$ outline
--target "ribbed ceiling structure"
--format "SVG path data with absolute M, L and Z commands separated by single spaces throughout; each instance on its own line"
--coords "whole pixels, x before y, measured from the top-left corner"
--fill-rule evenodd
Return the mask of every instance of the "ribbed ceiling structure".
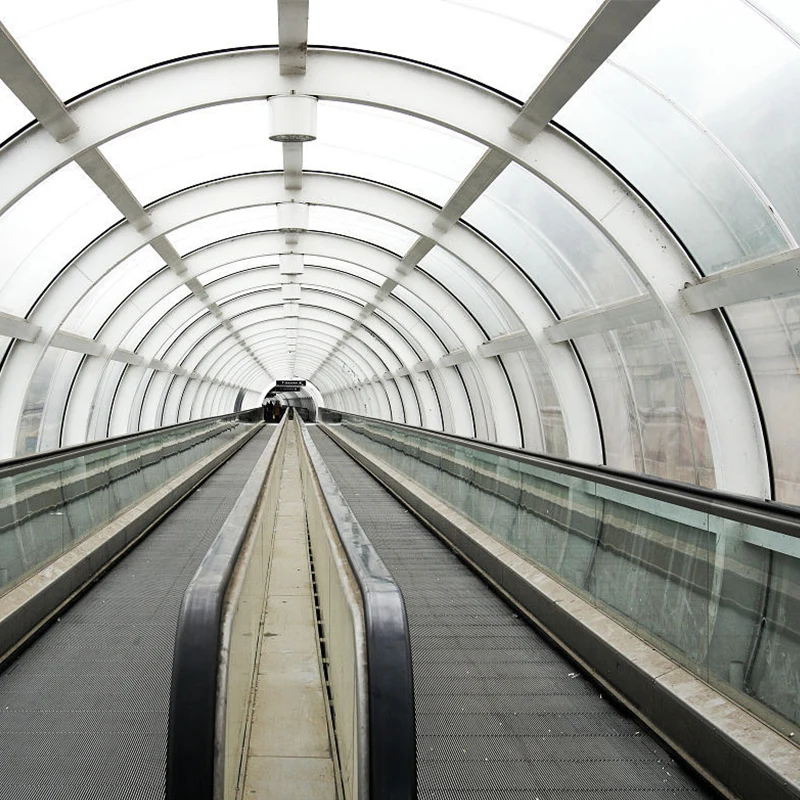
M 4 2 L 0 2 L 0 285 L 0 457 L 4 458 L 257 405 L 278 379 L 306 379 L 314 398 L 327 406 L 759 497 L 800 504 L 799 352 L 800 344 L 800 111 L 800 5 L 787 0 L 414 0 L 393 4 L 364 0 L 228 0 Z

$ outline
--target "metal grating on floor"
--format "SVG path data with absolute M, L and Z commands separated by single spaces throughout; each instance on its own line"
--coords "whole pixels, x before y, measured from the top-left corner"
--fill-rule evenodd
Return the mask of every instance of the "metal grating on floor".
M 184 590 L 227 516 L 275 428 L 260 432 L 204 483 L 0 676 L 0 751 L 2 755 L 0 800 L 163 800 L 164 791 L 168 709 L 175 629 Z
M 417 733 L 418 797 L 422 800 L 547 800 L 598 799 L 632 797 L 644 800 L 713 797 L 637 724 L 602 697 L 600 692 L 479 579 L 389 493 L 318 429 L 312 428 L 312 437 L 349 505 L 402 590 L 408 612 L 414 672 Z

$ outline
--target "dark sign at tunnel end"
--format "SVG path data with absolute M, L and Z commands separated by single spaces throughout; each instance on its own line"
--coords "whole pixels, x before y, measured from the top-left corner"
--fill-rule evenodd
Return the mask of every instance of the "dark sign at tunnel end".
M 306 380 L 277 380 L 275 386 L 272 391 L 293 391 L 306 386 Z

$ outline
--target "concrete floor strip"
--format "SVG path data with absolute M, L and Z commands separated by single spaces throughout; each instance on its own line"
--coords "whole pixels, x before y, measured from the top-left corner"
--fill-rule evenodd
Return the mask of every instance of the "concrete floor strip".
M 289 436 L 282 469 L 272 565 L 270 571 L 258 674 L 242 797 L 269 800 L 337 800 L 337 789 L 325 703 L 326 699 L 319 659 L 308 552 L 305 510 L 299 468 L 296 433 L 293 428 L 286 432 Z

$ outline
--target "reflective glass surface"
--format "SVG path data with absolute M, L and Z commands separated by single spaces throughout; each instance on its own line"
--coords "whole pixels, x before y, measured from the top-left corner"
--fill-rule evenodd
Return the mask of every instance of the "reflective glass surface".
M 796 538 L 769 528 L 738 521 L 733 512 L 724 517 L 707 509 L 692 496 L 665 500 L 624 487 L 609 477 L 588 479 L 546 461 L 475 447 L 469 443 L 371 419 L 324 410 L 321 421 L 335 423 L 335 431 L 428 490 L 493 537 L 563 583 L 762 718 L 789 731 L 800 721 L 800 705 L 785 685 L 800 655 L 791 616 L 796 610 L 800 564 Z
M 552 303 L 561 317 L 623 298 L 640 294 L 643 288 L 620 253 L 578 211 L 546 184 L 517 165 L 511 164 L 466 213 L 464 218 L 501 246 Z
M 111 521 L 176 475 L 242 434 L 251 423 L 229 418 L 222 420 L 201 420 L 188 426 L 115 442 L 42 463 L 38 460 L 0 472 L 0 596 Z M 52 367 L 58 357 L 49 359 Z
M 0 18 L 33 69 L 0 68 L 0 141 L 27 123 L 31 111 L 65 102 L 80 131 L 58 143 L 35 126 L 0 149 L 0 186 L 14 187 L 0 222 L 0 401 L 19 429 L 0 433 L 0 458 L 29 447 L 49 447 L 63 432 L 124 430 L 150 420 L 209 411 L 227 392 L 192 386 L 186 400 L 163 402 L 168 373 L 147 377 L 106 362 L 118 347 L 204 370 L 251 396 L 268 388 L 234 330 L 274 368 L 311 378 L 355 320 L 357 369 L 322 369 L 320 391 L 375 415 L 431 421 L 555 454 L 581 451 L 618 468 L 799 503 L 800 429 L 791 414 L 800 378 L 794 343 L 794 286 L 790 268 L 778 294 L 693 315 L 676 295 L 684 284 L 796 248 L 800 232 L 798 109 L 792 100 L 800 90 L 800 12 L 786 0 L 661 0 L 580 86 L 551 71 L 568 47 L 589 61 L 595 57 L 594 29 L 575 39 L 602 4 L 597 0 L 412 0 L 391 7 L 361 0 L 342 0 L 309 6 L 307 75 L 282 76 L 277 66 L 278 10 L 255 0 L 233 0 L 224 12 L 209 0 L 74 2 L 0 0 Z M 284 148 L 271 139 L 275 93 L 318 94 L 316 138 L 302 145 L 303 182 L 284 183 Z M 527 146 L 507 130 L 518 107 L 544 82 L 532 111 L 549 95 L 564 101 L 551 127 Z M 357 380 L 384 361 L 413 370 L 390 384 L 391 401 L 358 390 Z M 290 238 L 279 227 L 278 201 L 310 202 L 308 230 Z M 550 325 L 555 318 L 587 314 L 575 339 L 551 344 L 541 329 Z M 664 323 L 628 318 L 614 304 L 649 297 Z M 508 334 L 522 334 L 523 348 L 485 359 L 478 345 Z M 484 174 L 487 143 L 507 149 L 513 161 L 496 175 Z M 73 341 L 74 352 L 47 347 L 58 329 L 96 340 L 103 349 Z M 288 251 L 305 255 L 306 275 L 281 276 L 277 256 Z M 464 349 L 470 362 L 444 368 L 438 358 Z M 243 62 L 274 65 L 256 76 L 239 72 Z M 436 214 L 456 206 L 466 209 L 452 226 Z M 284 332 L 291 323 L 301 332 L 291 353 Z M 175 114 L 196 88 L 198 109 Z M 737 420 L 715 391 L 732 392 Z M 603 454 L 568 439 L 604 441 Z M 283 284 L 301 286 L 300 299 L 284 297 Z M 388 298 L 377 292 L 388 277 L 398 282 Z M 407 258 L 418 241 L 428 250 L 420 260 Z M 85 410 L 69 405 L 74 382 Z M 418 360 L 432 360 L 432 371 L 413 372 Z M 91 158 L 95 145 L 112 170 Z M 411 93 L 405 79 L 424 76 Z M 137 122 L 120 121 L 133 108 Z
M 121 214 L 83 172 L 78 166 L 73 164 L 61 169 L 27 194 L 0 217 L 0 240 L 3 244 L 3 256 L 0 262 L 0 309 L 17 314 L 26 315 L 42 290 L 85 245 L 121 218 Z
M 264 102 L 241 102 L 184 113 L 155 122 L 118 137 L 103 145 L 100 149 L 144 205 L 184 188 L 228 176 L 252 172 L 282 170 L 282 149 L 267 140 L 269 125 L 268 108 Z

